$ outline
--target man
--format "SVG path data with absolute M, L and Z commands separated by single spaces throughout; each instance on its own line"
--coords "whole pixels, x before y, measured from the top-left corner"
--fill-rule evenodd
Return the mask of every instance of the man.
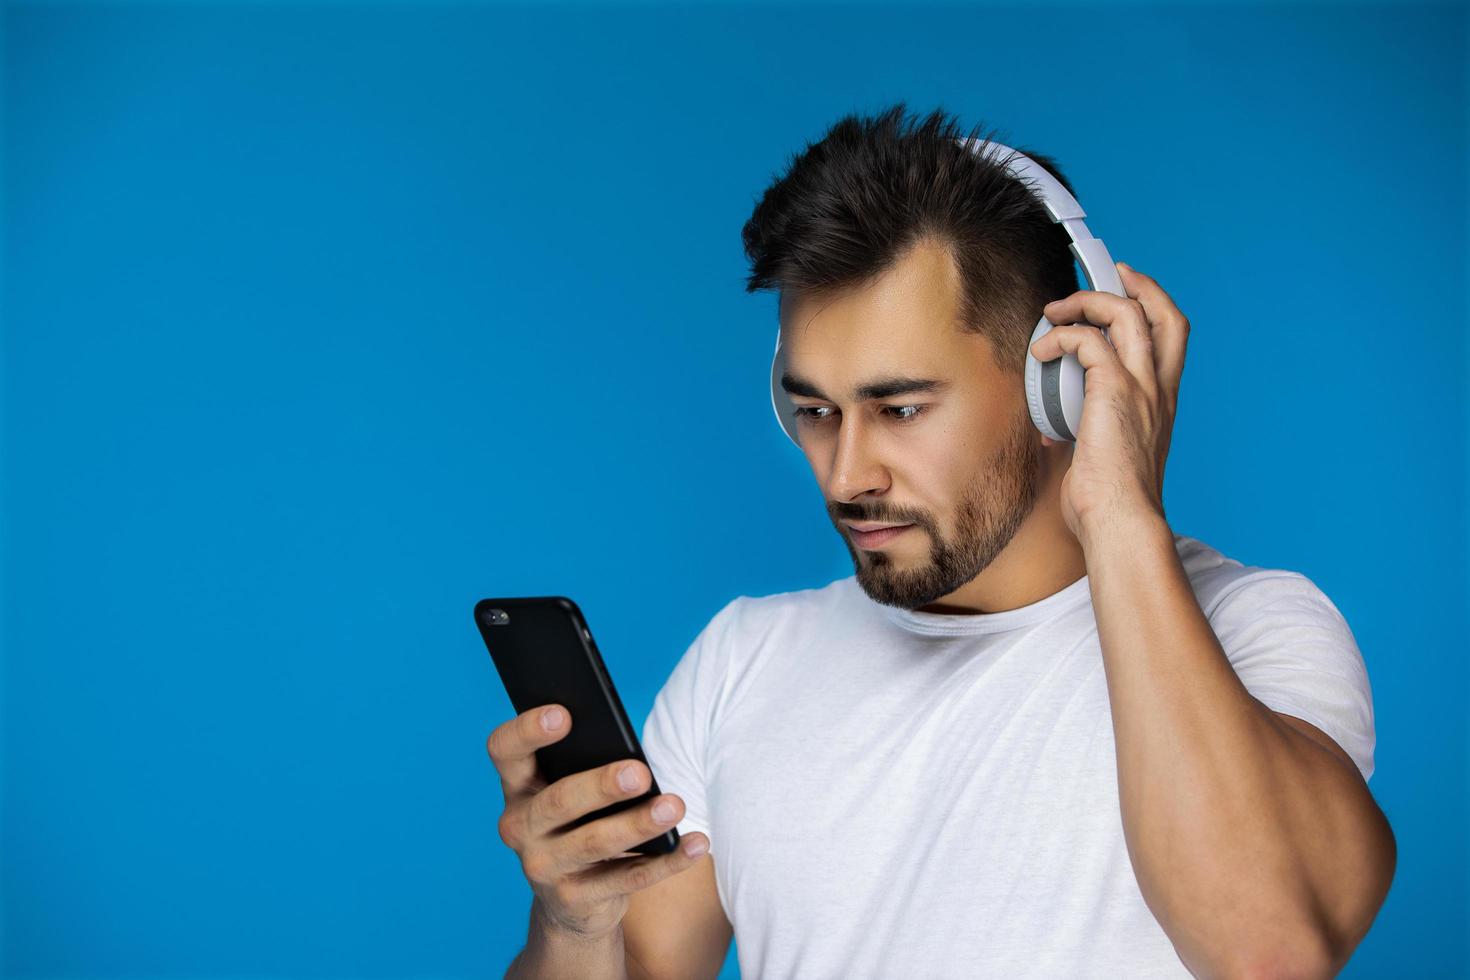
M 542 905 L 523 966 L 576 963 L 637 977 L 715 976 L 734 933 L 744 977 L 1329 976 L 1341 968 L 1374 919 L 1395 869 L 1394 836 L 1367 788 L 1374 742 L 1369 679 L 1348 625 L 1327 597 L 1299 573 L 1243 565 L 1167 525 L 1162 477 L 1182 373 L 1189 322 L 1154 280 L 1118 263 L 1128 298 L 1077 288 L 1066 236 L 1024 186 L 956 142 L 956 125 L 939 112 L 905 128 L 902 103 L 873 119 L 843 118 L 766 192 L 743 232 L 754 289 L 778 288 L 786 390 L 797 407 L 801 444 L 856 573 L 821 588 L 732 600 L 702 630 L 660 691 L 643 732 L 643 747 L 682 836 L 710 846 L 708 857 L 634 858 L 641 880 L 600 872 L 617 904 L 586 905 L 599 878 L 548 857 L 553 794 L 519 789 L 501 832 L 522 854 Z M 1031 348 L 1042 362 L 1073 352 L 1087 371 L 1083 416 L 1075 445 L 1043 437 L 1026 410 L 1021 367 L 1040 310 L 1057 326 Z M 618 854 L 657 831 L 650 814 L 630 812 L 620 837 L 586 835 L 581 852 Z M 563 734 L 531 736 L 530 711 L 490 754 L 508 765 Z M 590 788 L 611 785 L 611 775 L 587 773 L 579 812 L 607 803 Z M 1026 151 L 1069 187 L 1051 159 Z

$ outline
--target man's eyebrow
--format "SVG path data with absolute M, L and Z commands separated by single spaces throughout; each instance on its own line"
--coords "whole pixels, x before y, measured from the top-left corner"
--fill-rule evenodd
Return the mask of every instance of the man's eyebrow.
M 862 401 L 874 400 L 915 393 L 938 393 L 950 388 L 950 382 L 945 380 L 896 376 L 887 376 L 874 379 L 856 386 L 853 392 L 855 400 Z M 782 388 L 790 394 L 827 400 L 831 400 L 807 379 L 785 372 L 781 379 Z

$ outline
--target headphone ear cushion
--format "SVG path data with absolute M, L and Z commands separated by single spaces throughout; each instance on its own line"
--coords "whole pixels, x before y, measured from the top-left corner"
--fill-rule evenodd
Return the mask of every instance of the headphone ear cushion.
M 1058 359 L 1046 362 L 1039 361 L 1031 351 L 1031 347 L 1055 326 L 1043 315 L 1034 329 L 1027 346 L 1024 374 L 1025 394 L 1030 415 L 1036 429 L 1049 438 L 1058 441 L 1073 441 L 1059 431 L 1066 427 L 1059 394 Z
M 771 399 L 773 410 L 779 425 L 793 444 L 800 450 L 799 433 L 794 413 L 796 407 L 780 384 L 785 362 L 779 331 L 773 356 L 771 374 Z

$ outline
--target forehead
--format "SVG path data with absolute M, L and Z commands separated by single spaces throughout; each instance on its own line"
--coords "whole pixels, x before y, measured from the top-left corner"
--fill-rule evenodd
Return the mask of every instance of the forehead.
M 988 361 L 988 345 L 981 335 L 961 332 L 959 319 L 961 291 L 960 276 L 946 247 L 926 240 L 914 246 L 871 283 L 837 292 L 809 294 L 782 292 L 780 326 L 787 369 L 817 383 L 825 391 L 849 391 L 857 381 L 885 373 L 946 378 L 975 370 L 977 355 Z

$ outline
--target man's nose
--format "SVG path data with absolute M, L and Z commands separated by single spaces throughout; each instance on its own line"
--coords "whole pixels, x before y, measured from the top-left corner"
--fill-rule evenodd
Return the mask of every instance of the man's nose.
M 848 501 L 866 492 L 883 490 L 887 484 L 886 470 L 873 445 L 871 426 L 851 415 L 843 415 L 839 420 L 839 427 L 829 479 L 829 493 L 832 498 Z

